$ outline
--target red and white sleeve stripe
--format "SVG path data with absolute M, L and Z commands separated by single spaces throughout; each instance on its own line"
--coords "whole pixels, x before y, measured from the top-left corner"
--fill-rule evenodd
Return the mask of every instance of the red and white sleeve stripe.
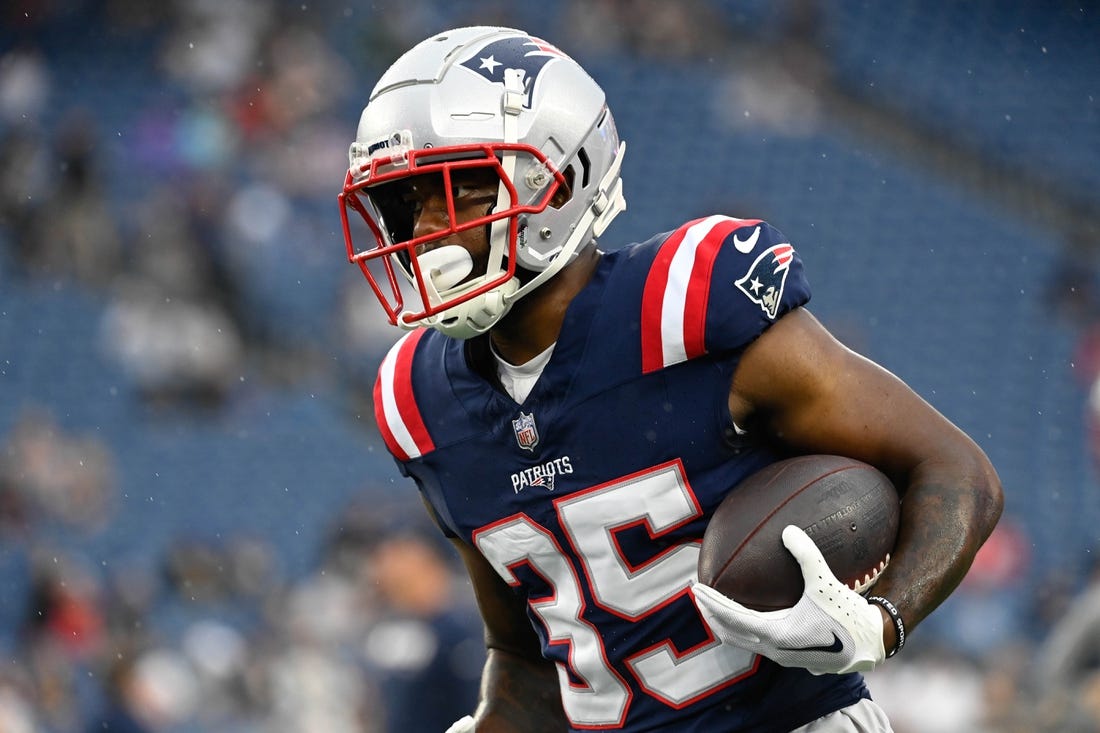
M 412 359 L 418 342 L 427 332 L 423 329 L 419 329 L 406 335 L 393 345 L 381 364 L 373 392 L 375 416 L 384 440 L 391 453 L 401 461 L 407 461 L 434 450 L 434 445 L 415 400 L 412 383 Z
M 745 220 L 722 216 L 711 216 L 687 223 L 675 232 L 661 245 L 650 271 L 643 292 L 641 325 L 643 373 L 648 373 L 702 355 L 705 351 L 706 314 L 713 267 L 723 242 L 730 233 L 742 227 L 758 225 L 761 220 Z

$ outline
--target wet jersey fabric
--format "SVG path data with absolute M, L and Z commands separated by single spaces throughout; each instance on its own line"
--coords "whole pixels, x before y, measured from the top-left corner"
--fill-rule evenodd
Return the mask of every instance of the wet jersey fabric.
M 497 385 L 485 338 L 462 342 L 429 330 L 414 331 L 396 343 L 383 361 L 375 387 L 376 416 L 383 436 L 403 472 L 415 480 L 445 532 L 475 546 L 525 601 L 545 656 L 557 663 L 564 708 L 574 730 L 785 732 L 869 695 L 859 674 L 815 676 L 719 643 L 704 625 L 688 590 L 695 577 L 700 540 L 713 510 L 739 480 L 780 457 L 733 424 L 726 405 L 731 378 L 745 347 L 785 313 L 807 302 L 810 294 L 799 256 L 779 231 L 761 221 L 716 216 L 689 222 L 673 232 L 604 255 L 591 281 L 572 301 L 551 358 L 526 400 L 518 405 Z

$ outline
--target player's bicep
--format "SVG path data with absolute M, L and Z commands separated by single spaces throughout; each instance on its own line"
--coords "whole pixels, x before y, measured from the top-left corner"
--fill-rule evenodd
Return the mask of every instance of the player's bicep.
M 780 441 L 800 453 L 831 453 L 856 458 L 880 467 L 898 482 L 923 461 L 956 453 L 970 442 L 967 437 L 891 372 L 843 346 L 805 309 L 799 308 L 784 316 L 747 348 L 735 374 L 730 396 L 730 407 L 735 421 L 752 419 Z
M 499 649 L 527 658 L 541 658 L 540 643 L 526 613 L 526 603 L 496 572 L 485 558 L 473 547 L 458 539 L 451 539 L 465 565 L 473 587 L 477 603 L 485 626 L 486 644 L 491 649 Z

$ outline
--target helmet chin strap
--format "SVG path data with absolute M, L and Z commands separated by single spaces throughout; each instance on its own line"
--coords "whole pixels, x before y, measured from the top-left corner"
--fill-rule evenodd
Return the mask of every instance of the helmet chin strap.
M 502 96 L 503 130 L 502 140 L 507 144 L 517 143 L 519 138 L 518 128 L 519 116 L 523 108 L 524 95 L 523 82 L 524 71 L 520 69 L 506 69 L 504 75 L 505 90 Z M 491 277 L 490 273 L 498 273 L 502 271 L 504 258 L 509 249 L 509 234 L 511 218 L 495 221 L 490 226 L 490 252 L 486 276 Z M 503 211 L 511 208 L 513 203 L 505 181 L 514 181 L 517 155 L 514 150 L 502 151 L 500 161 L 504 176 L 498 187 L 495 211 Z

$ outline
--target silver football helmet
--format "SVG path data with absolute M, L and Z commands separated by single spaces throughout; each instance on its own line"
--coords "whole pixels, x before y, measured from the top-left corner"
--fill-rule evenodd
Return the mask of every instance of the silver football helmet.
M 377 83 L 361 116 L 340 201 L 348 258 L 362 269 L 392 324 L 409 329 L 427 325 L 459 339 L 486 332 L 508 312 L 512 304 L 548 280 L 598 237 L 625 206 L 620 171 L 624 150 L 601 88 L 577 63 L 548 43 L 518 30 L 494 27 L 466 27 L 443 32 L 416 45 L 393 64 Z M 414 212 L 390 184 L 422 175 L 439 176 L 448 201 L 448 227 L 417 238 L 413 230 Z M 492 172 L 498 180 L 496 200 L 483 217 L 456 222 L 452 173 L 474 168 Z M 464 248 L 443 240 L 476 226 L 488 228 L 489 262 L 475 264 Z M 365 250 L 356 247 L 350 211 L 360 215 L 374 237 Z M 406 291 L 420 303 L 404 304 Z

